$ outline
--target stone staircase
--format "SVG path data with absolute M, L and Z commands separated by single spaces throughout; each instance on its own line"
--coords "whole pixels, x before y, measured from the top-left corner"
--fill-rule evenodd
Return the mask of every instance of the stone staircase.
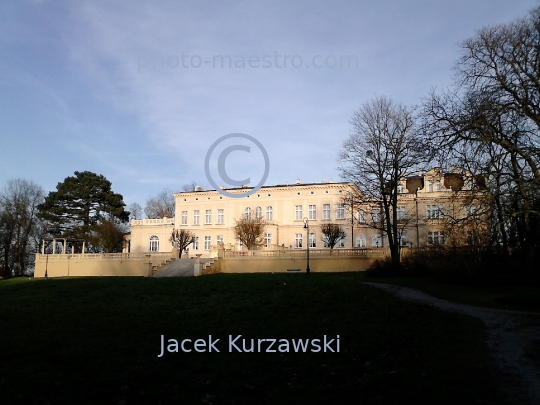
M 181 259 L 177 259 L 161 267 L 154 272 L 153 273 L 152 277 L 158 277 L 156 278 L 167 277 L 189 277 L 194 275 L 194 271 L 195 259 L 183 258 Z
M 176 258 L 170 257 L 172 258 L 167 258 L 162 261 L 162 262 L 158 264 L 152 265 L 152 276 L 165 267 L 177 260 Z
M 210 272 L 212 264 L 214 264 L 217 260 L 218 262 L 218 258 L 212 258 L 208 259 L 201 259 L 201 275 L 204 275 L 208 273 L 206 272 Z

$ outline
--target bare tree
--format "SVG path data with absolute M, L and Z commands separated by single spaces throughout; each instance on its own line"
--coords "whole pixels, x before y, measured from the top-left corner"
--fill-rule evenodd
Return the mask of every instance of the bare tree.
M 173 218 L 175 213 L 175 200 L 173 194 L 170 190 L 166 188 L 156 196 L 148 199 L 144 211 L 147 217 L 151 219 L 166 218 Z
M 191 181 L 190 183 L 187 183 L 182 186 L 182 191 L 187 192 L 191 192 L 196 190 L 197 184 L 195 181 Z
M 126 226 L 120 221 L 111 216 L 107 219 L 103 219 L 97 224 L 93 226 L 89 241 L 92 247 L 92 251 L 98 253 L 118 253 L 122 252 L 124 245 L 124 237 L 127 233 Z
M 459 84 L 478 93 L 497 100 L 498 104 L 527 117 L 540 129 L 540 72 L 538 66 L 540 59 L 540 7 L 536 7 L 525 18 L 519 19 L 509 24 L 504 24 L 483 28 L 473 37 L 462 43 L 462 55 L 457 65 Z M 535 136 L 538 142 L 538 131 Z M 540 174 L 537 170 L 536 177 Z
M 338 242 L 342 240 L 347 236 L 345 232 L 342 227 L 337 224 L 333 223 L 326 223 L 321 226 L 321 231 L 323 235 L 321 240 L 332 250 Z
M 35 245 L 33 236 L 38 226 L 37 207 L 43 200 L 44 192 L 42 188 L 30 181 L 15 179 L 8 182 L 0 196 L 0 250 L 2 265 L 8 278 L 12 273 L 16 276 L 24 274 L 28 266 L 32 264 L 34 256 L 39 248 L 39 243 Z
M 532 255 L 538 247 L 540 232 L 540 73 L 538 66 L 540 59 L 540 9 L 538 6 L 525 17 L 509 24 L 498 25 L 482 29 L 473 37 L 461 43 L 462 55 L 457 64 L 458 80 L 454 90 L 439 95 L 433 92 L 424 104 L 427 131 L 439 141 L 446 158 L 458 158 L 465 166 L 473 166 L 477 173 L 487 178 L 486 187 L 492 199 L 493 221 L 496 225 L 492 239 L 506 249 L 510 245 L 517 246 Z M 462 154 L 465 149 L 475 153 Z
M 234 232 L 236 237 L 241 243 L 244 246 L 249 250 L 263 243 L 264 230 L 267 224 L 261 217 L 244 215 L 239 219 L 235 221 Z
M 396 103 L 384 97 L 378 97 L 364 104 L 353 116 L 351 123 L 354 131 L 344 143 L 339 156 L 341 177 L 355 183 L 359 191 L 358 195 L 349 195 L 345 197 L 348 201 L 352 198 L 356 200 L 355 206 L 365 208 L 373 219 L 368 226 L 380 230 L 387 236 L 393 264 L 400 265 L 400 232 L 398 214 L 398 184 L 415 170 L 428 162 L 431 156 L 429 147 L 418 133 L 413 109 Z
M 169 240 L 172 244 L 179 252 L 179 257 L 182 258 L 182 253 L 190 244 L 194 242 L 195 238 L 195 234 L 189 230 L 183 229 L 174 229 L 171 236 Z
M 137 220 L 142 218 L 143 209 L 142 208 L 137 202 L 133 203 L 128 207 L 128 209 L 130 213 L 130 219 L 134 219 Z

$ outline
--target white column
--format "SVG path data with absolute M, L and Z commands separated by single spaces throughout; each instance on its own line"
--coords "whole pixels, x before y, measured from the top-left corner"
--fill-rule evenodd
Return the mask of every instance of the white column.
M 194 266 L 194 276 L 200 276 L 201 274 L 201 263 L 200 256 L 201 258 L 202 254 L 196 254 L 196 258 Z

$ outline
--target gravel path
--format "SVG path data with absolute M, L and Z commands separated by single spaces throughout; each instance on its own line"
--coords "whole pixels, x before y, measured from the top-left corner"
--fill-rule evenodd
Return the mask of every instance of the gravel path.
M 492 309 L 454 303 L 434 297 L 414 289 L 395 285 L 368 282 L 364 283 L 388 291 L 399 297 L 409 300 L 436 307 L 444 310 L 461 313 L 481 319 L 487 327 L 487 344 L 495 358 L 496 362 L 501 369 L 504 377 L 503 389 L 509 393 L 509 397 L 515 400 L 515 404 L 540 404 L 540 365 L 527 356 L 527 347 L 534 341 L 540 340 L 540 314 L 527 312 Z

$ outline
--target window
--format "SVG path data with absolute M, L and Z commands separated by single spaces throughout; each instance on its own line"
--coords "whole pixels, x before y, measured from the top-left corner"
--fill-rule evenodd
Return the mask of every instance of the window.
M 399 193 L 403 193 L 403 186 L 402 184 L 398 184 L 397 188 L 397 192 Z
M 255 217 L 257 220 L 261 220 L 262 218 L 262 209 L 260 206 L 256 208 L 255 213 Z
M 406 207 L 404 206 L 398 206 L 397 209 L 397 218 L 398 220 L 402 220 L 406 219 Z
M 444 245 L 445 242 L 444 237 L 444 233 L 441 231 L 429 231 L 428 234 L 428 245 Z
M 315 248 L 316 246 L 316 237 L 315 233 L 310 233 L 309 236 L 309 247 L 311 248 Z
M 434 181 L 430 180 L 428 182 L 428 192 L 433 192 L 433 182 Z
M 323 204 L 323 219 L 325 220 L 329 220 L 331 219 L 330 214 L 330 204 Z
M 269 247 L 271 244 L 271 233 L 265 233 L 264 236 L 264 245 L 265 243 L 266 247 Z
M 340 248 L 344 248 L 345 246 L 345 239 L 343 238 L 339 240 L 337 244 L 337 247 Z
M 361 234 L 358 234 L 356 238 L 356 247 L 361 248 L 365 248 L 366 246 L 366 239 L 365 235 Z
M 204 250 L 210 250 L 211 242 L 211 236 L 205 236 L 204 243 Z
M 337 208 L 336 219 L 344 219 L 345 217 L 344 208 L 344 204 L 340 203 Z
M 315 220 L 316 218 L 316 205 L 309 205 L 309 207 L 308 216 L 309 220 Z
M 199 223 L 199 210 L 194 210 L 194 216 L 193 223 L 194 225 L 198 225 Z
M 360 223 L 365 223 L 365 214 L 363 210 L 358 210 L 357 213 L 357 222 Z
M 441 189 L 441 183 L 438 179 L 435 183 L 435 189 L 436 191 L 440 191 Z
M 199 248 L 199 237 L 197 236 L 195 236 L 193 243 L 193 250 L 198 250 Z
M 159 238 L 155 235 L 154 235 L 150 237 L 149 242 L 149 251 L 152 252 L 158 252 L 159 250 Z
M 295 220 L 302 220 L 302 206 L 300 205 L 296 205 L 295 208 Z
M 245 209 L 245 219 L 250 220 L 251 220 L 251 208 L 249 207 Z
M 371 215 L 372 217 L 373 222 L 380 222 L 381 218 L 380 217 L 380 210 L 378 209 L 372 209 Z
M 406 233 L 403 232 L 401 235 L 400 240 L 400 246 L 407 246 L 407 237 Z
M 428 219 L 432 219 L 443 218 L 444 214 L 443 209 L 444 209 L 443 205 L 427 205 L 426 208 L 426 216 Z
M 302 248 L 302 234 L 300 233 L 296 233 L 295 236 L 295 247 L 298 248 Z
M 218 214 L 217 223 L 219 224 L 223 224 L 224 222 L 224 210 L 222 209 L 218 209 Z
M 375 248 L 382 247 L 382 239 L 380 234 L 375 234 L 374 236 L 373 234 L 371 241 L 372 239 L 372 247 L 377 247 Z
M 217 235 L 216 240 L 217 244 L 219 244 L 223 243 L 223 235 Z
M 205 221 L 206 224 L 211 224 L 211 210 L 206 210 L 206 214 Z
M 183 225 L 187 225 L 188 215 L 188 211 L 182 211 L 181 218 L 181 224 Z
M 272 221 L 273 219 L 273 210 L 272 206 L 268 206 L 266 209 L 266 220 L 268 221 Z

